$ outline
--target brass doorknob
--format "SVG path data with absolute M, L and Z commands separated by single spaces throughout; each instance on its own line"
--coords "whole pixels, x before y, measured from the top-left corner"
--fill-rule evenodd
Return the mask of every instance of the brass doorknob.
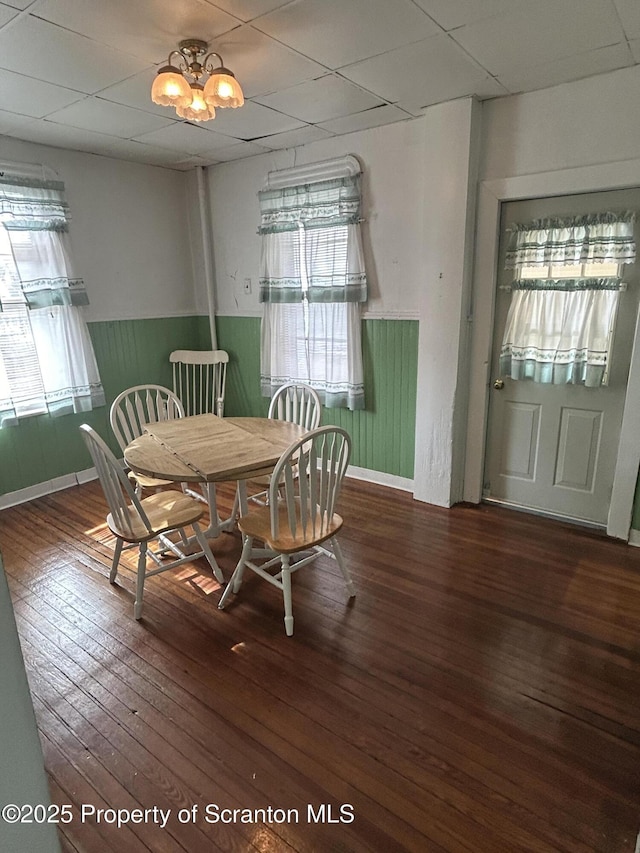
M 504 380 L 502 379 L 496 379 L 493 384 L 494 389 L 498 390 L 502 390 L 504 387 Z

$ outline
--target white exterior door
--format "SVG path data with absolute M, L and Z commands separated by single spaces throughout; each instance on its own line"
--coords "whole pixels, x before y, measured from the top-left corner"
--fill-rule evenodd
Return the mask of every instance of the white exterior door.
M 511 202 L 503 206 L 490 394 L 490 403 L 483 498 L 558 516 L 606 526 L 615 469 L 638 301 L 638 264 L 621 268 L 627 289 L 621 293 L 613 343 L 609 382 L 606 387 L 590 388 L 577 385 L 553 385 L 502 377 L 499 371 L 499 356 L 511 294 L 507 288 L 514 273 L 503 268 L 506 245 L 505 229 L 513 222 L 525 222 L 544 217 L 640 209 L 640 189 L 571 197 Z

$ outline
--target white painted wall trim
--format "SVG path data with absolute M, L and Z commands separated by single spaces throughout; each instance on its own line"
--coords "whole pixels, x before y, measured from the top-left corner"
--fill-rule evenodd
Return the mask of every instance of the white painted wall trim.
M 359 467 L 355 466 L 348 466 L 347 473 L 347 477 L 404 491 L 413 492 L 414 488 L 414 481 L 410 479 L 387 473 Z
M 594 192 L 640 186 L 640 159 L 624 161 L 499 179 L 481 182 L 479 192 L 474 282 L 474 310 L 471 349 L 470 383 L 467 426 L 465 471 L 463 496 L 465 501 L 476 503 L 481 501 L 489 395 L 489 380 L 495 301 L 495 289 L 499 235 L 501 202 L 520 199 Z M 637 419 L 640 413 L 640 346 L 637 329 L 630 368 L 627 395 L 623 417 L 618 461 L 607 528 L 608 535 L 623 539 L 628 539 L 637 477 L 640 464 L 640 443 L 637 439 Z
M 88 469 L 49 480 L 15 491 L 0 496 L 0 510 L 14 506 L 81 484 L 97 479 L 97 470 L 93 467 Z
M 630 532 L 629 537 L 628 544 L 635 547 L 640 547 L 640 531 L 632 529 Z

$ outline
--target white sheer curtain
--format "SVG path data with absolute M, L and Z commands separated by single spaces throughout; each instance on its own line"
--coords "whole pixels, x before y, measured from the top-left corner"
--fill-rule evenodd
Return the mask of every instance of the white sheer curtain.
M 88 302 L 83 282 L 73 275 L 68 237 L 68 211 L 61 183 L 34 179 L 0 178 L 0 425 L 16 422 L 20 417 L 43 413 L 56 415 L 89 410 L 106 403 L 89 334 L 80 307 Z
M 262 246 L 260 284 L 264 312 L 261 330 L 261 386 L 263 395 L 272 395 L 283 383 L 302 380 L 317 390 L 325 406 L 364 409 L 364 393 L 360 319 L 360 303 L 368 297 L 359 222 L 360 192 L 357 177 L 348 177 L 260 193 Z
M 588 264 L 590 270 L 604 263 L 612 264 L 614 271 L 619 265 L 635 262 L 634 215 L 606 213 L 579 217 L 569 220 L 542 220 L 512 227 L 512 242 L 507 252 L 506 267 L 514 270 L 511 301 L 500 356 L 500 373 L 516 380 L 528 379 L 542 383 L 562 384 L 569 383 L 597 387 L 607 383 L 609 358 L 621 282 L 620 276 L 596 277 L 584 275 Z M 553 278 L 554 269 L 565 277 Z

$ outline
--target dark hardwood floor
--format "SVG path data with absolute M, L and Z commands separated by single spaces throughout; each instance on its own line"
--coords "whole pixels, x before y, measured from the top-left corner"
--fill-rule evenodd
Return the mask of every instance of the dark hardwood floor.
M 407 494 L 348 480 L 340 502 L 346 525 L 341 540 L 359 594 L 349 603 L 337 566 L 325 558 L 294 577 L 295 636 L 285 637 L 280 593 L 252 574 L 225 613 L 217 610 L 220 589 L 202 561 L 147 581 L 142 622 L 133 620 L 134 553 L 130 551 L 115 587 L 107 582 L 114 540 L 104 526 L 105 502 L 95 482 L 0 512 L 0 537 L 54 802 L 73 805 L 74 820 L 61 828 L 62 850 L 80 853 L 168 851 L 462 851 L 633 852 L 640 823 L 640 551 L 582 529 L 496 508 L 459 506 L 447 511 L 417 503 Z M 157 812 L 117 828 L 113 812 L 90 813 L 91 808 L 107 810 L 170 809 L 165 828 L 152 821 Z M 225 534 L 213 544 L 227 578 L 239 554 L 239 537 Z M 212 822 L 222 809 L 239 809 L 232 822 Z M 221 505 L 230 508 L 231 490 L 221 489 Z

